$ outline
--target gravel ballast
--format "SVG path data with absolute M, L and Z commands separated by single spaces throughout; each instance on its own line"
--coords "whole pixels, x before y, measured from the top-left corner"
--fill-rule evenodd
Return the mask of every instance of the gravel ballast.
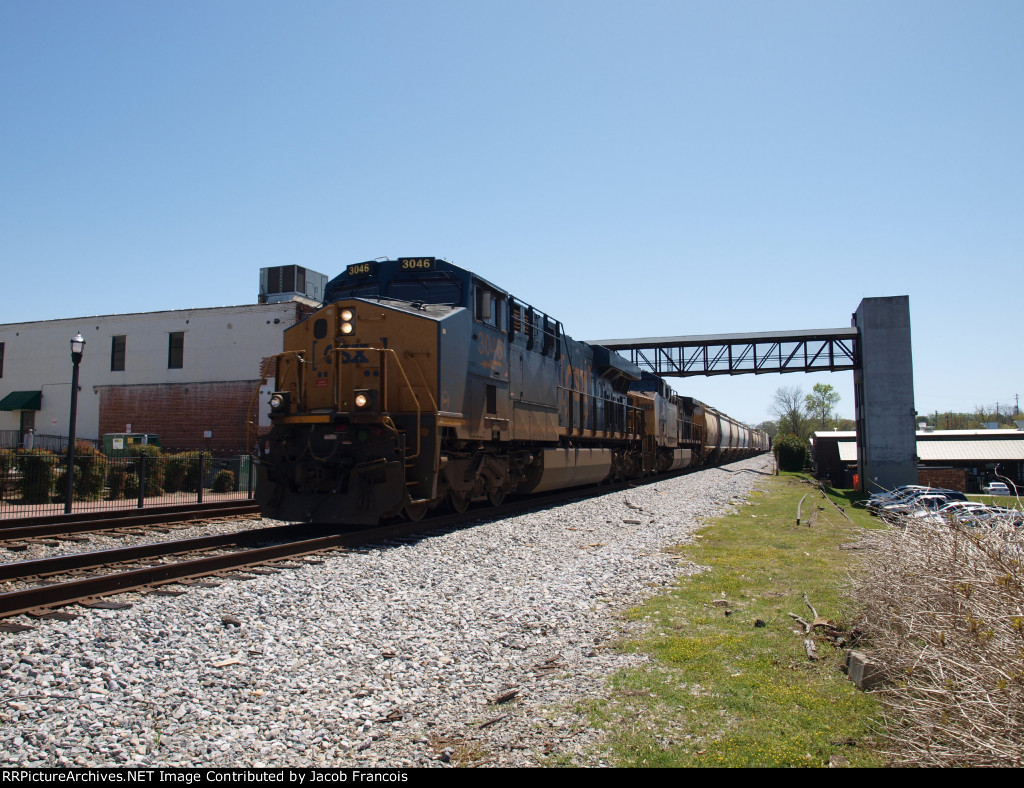
M 192 587 L 181 597 L 122 595 L 134 607 L 118 611 L 84 610 L 75 621 L 31 620 L 34 631 L 0 634 L 0 766 L 391 767 L 463 765 L 526 766 L 550 762 L 600 766 L 600 735 L 573 711 L 574 700 L 603 696 L 610 675 L 643 659 L 610 647 L 623 628 L 622 613 L 696 568 L 665 550 L 688 540 L 701 523 L 742 500 L 772 464 L 765 456 L 590 499 L 425 538 L 325 556 L 318 561 L 247 580 L 225 580 L 217 587 Z

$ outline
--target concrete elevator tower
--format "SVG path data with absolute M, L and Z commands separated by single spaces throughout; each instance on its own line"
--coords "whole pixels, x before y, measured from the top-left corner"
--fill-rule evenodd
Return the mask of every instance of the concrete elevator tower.
M 864 298 L 853 316 L 853 325 L 859 332 L 859 362 L 854 372 L 858 467 L 861 490 L 867 493 L 918 482 L 916 447 L 916 416 L 914 397 L 909 296 Z

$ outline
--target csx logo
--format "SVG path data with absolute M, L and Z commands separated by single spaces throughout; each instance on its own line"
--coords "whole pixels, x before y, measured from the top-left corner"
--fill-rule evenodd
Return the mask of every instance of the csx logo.
M 356 349 L 354 350 L 340 350 L 339 352 L 340 362 L 342 365 L 352 363 L 369 363 L 369 359 L 362 350 Z
M 336 356 L 340 359 L 339 364 L 361 363 L 365 364 L 369 363 L 369 359 L 362 349 L 356 348 L 339 348 L 335 351 L 333 344 L 328 344 L 321 350 L 317 350 L 317 340 L 313 341 L 313 369 L 318 370 L 318 362 L 329 365 L 334 364 L 334 357 Z

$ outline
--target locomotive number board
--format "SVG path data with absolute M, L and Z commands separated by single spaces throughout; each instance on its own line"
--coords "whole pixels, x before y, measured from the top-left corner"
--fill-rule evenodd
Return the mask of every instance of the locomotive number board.
M 400 270 L 432 270 L 435 266 L 436 257 L 400 257 L 398 260 Z
M 372 273 L 375 266 L 373 261 L 359 263 L 348 265 L 346 269 L 346 275 L 351 276 L 358 276 Z

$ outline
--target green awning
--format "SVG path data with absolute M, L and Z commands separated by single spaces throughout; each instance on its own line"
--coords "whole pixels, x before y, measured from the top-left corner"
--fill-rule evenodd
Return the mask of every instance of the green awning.
M 40 411 L 42 391 L 16 391 L 10 393 L 0 401 L 0 411 L 20 411 L 25 410 Z

